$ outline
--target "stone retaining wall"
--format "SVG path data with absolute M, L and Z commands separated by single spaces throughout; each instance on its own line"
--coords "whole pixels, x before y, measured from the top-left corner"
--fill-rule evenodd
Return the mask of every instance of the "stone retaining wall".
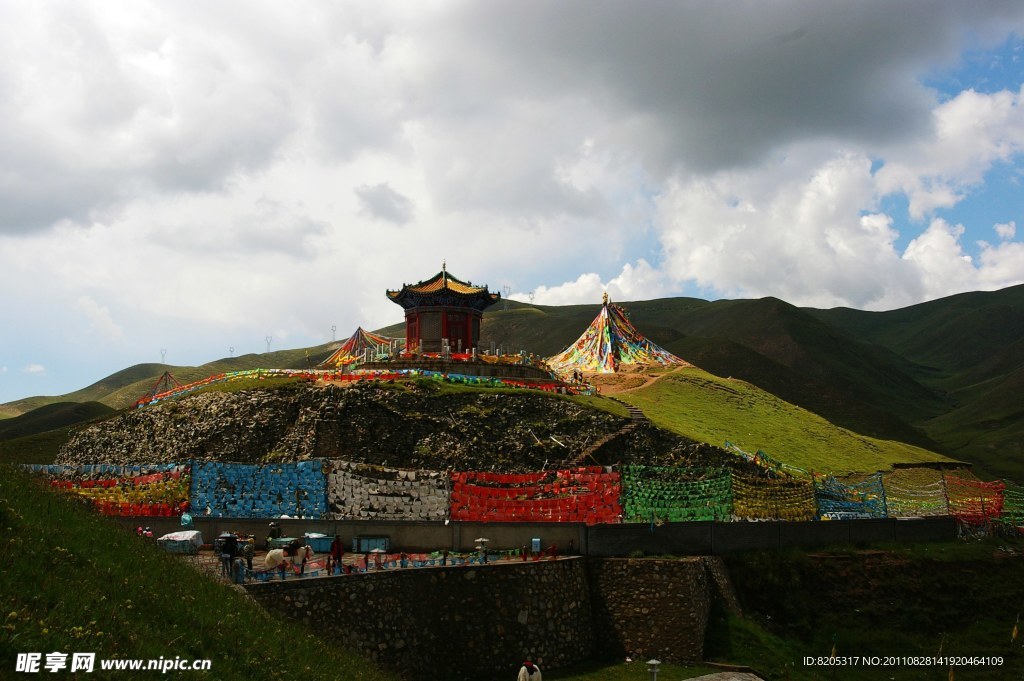
M 707 571 L 702 558 L 677 559 L 591 559 L 588 564 L 596 646 L 605 654 L 623 658 L 627 655 L 640 660 L 653 658 L 673 662 L 701 660 L 710 602 Z
M 590 596 L 585 558 L 570 558 L 553 561 L 488 565 L 483 567 L 431 568 L 246 585 L 250 594 L 268 610 L 294 619 L 402 674 L 406 678 L 436 678 L 459 679 L 513 678 L 525 656 L 542 661 L 545 668 L 563 667 L 591 657 L 595 653 Z

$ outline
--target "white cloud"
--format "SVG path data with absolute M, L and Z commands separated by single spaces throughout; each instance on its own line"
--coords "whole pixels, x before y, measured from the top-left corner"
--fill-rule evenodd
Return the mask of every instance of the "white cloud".
M 878 201 L 885 191 L 871 174 L 871 161 L 860 152 L 833 156 L 827 148 L 810 145 L 754 170 L 726 172 L 675 183 L 658 199 L 660 232 L 666 255 L 665 272 L 681 283 L 689 280 L 731 296 L 777 296 L 795 304 L 828 307 L 840 305 L 872 309 L 889 309 L 972 289 L 992 289 L 1016 284 L 1024 278 L 1024 264 L 1016 257 L 1021 244 L 1007 241 L 996 248 L 983 243 L 976 263 L 961 246 L 964 228 L 936 218 L 900 252 L 896 245 L 899 234 L 892 217 L 878 211 Z
M 12 368 L 42 357 L 54 379 L 155 359 L 167 347 L 178 363 L 207 361 L 213 353 L 264 351 L 263 336 L 272 334 L 275 346 L 326 341 L 333 323 L 342 338 L 359 324 L 375 328 L 402 318 L 383 290 L 434 274 L 444 259 L 460 278 L 534 293 L 538 304 L 597 303 L 606 289 L 615 300 L 654 298 L 698 287 L 708 295 L 775 295 L 800 304 L 893 307 L 973 287 L 997 287 L 1021 280 L 1021 249 L 1012 220 L 997 226 L 998 245 L 978 244 L 974 225 L 946 212 L 1000 167 L 1017 163 L 1022 149 L 1021 92 L 965 92 L 946 101 L 920 84 L 922 74 L 951 67 L 966 47 L 987 47 L 1024 30 L 1024 5 L 874 1 L 848 5 L 786 0 L 753 14 L 741 3 L 505 2 L 317 6 L 300 13 L 270 2 L 203 5 L 133 1 L 50 4 L 13 0 L 0 6 L 0 288 L 20 294 L 6 305 L 0 343 Z M 884 210 L 885 198 L 906 193 L 918 226 Z
M 123 329 L 113 321 L 109 308 L 101 305 L 88 296 L 80 296 L 77 302 L 79 309 L 83 312 L 89 321 L 91 327 L 108 340 L 120 339 L 123 335 Z
M 359 200 L 362 213 L 370 217 L 399 224 L 404 224 L 410 221 L 414 214 L 414 203 L 407 197 L 396 191 L 386 183 L 382 183 L 373 186 L 361 185 L 354 190 Z
M 878 186 L 883 195 L 898 192 L 908 194 L 910 215 L 919 220 L 941 208 L 951 208 L 961 201 L 969 190 L 983 181 L 985 175 L 996 163 L 1005 162 L 1024 151 L 1024 107 L 1022 103 L 1023 88 L 1019 92 L 1001 91 L 986 95 L 969 89 L 934 109 L 932 134 L 925 138 L 893 150 L 893 157 L 877 173 Z
M 8 367 L 6 366 L 0 366 L 0 374 L 3 374 L 8 372 Z
M 539 286 L 533 293 L 534 297 L 532 302 L 542 305 L 596 304 L 601 302 L 603 293 L 607 292 L 612 300 L 632 301 L 652 299 L 671 293 L 671 286 L 664 274 L 642 259 L 634 265 L 627 263 L 618 275 L 604 283 L 597 273 L 584 273 L 575 280 L 554 286 Z M 530 300 L 529 293 L 513 293 L 510 297 L 524 302 Z
M 46 371 L 45 367 L 39 364 L 34 363 L 30 363 L 22 368 L 22 372 L 26 374 L 37 375 L 44 375 Z

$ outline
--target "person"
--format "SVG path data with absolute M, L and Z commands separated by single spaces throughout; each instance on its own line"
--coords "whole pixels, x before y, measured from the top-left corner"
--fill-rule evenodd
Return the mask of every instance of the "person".
M 284 549 L 271 549 L 265 556 L 265 565 L 269 570 L 279 569 L 281 574 L 281 580 L 285 579 L 287 562 Z
M 266 548 L 269 550 L 271 548 L 270 544 L 271 540 L 278 539 L 283 536 L 283 531 L 280 525 L 275 522 L 269 522 L 269 529 L 267 539 L 267 544 Z
M 230 578 L 232 574 L 232 563 L 237 554 L 237 537 L 233 535 L 224 536 L 221 546 L 221 550 L 222 572 L 223 576 Z
M 337 567 L 339 571 L 342 569 L 344 554 L 344 546 L 340 535 L 336 535 L 330 546 L 330 558 Z M 333 571 L 329 569 L 327 574 L 333 574 Z
M 252 572 L 253 568 L 252 565 L 255 552 L 255 539 L 253 535 L 249 535 L 242 544 L 241 549 L 241 554 L 245 559 L 248 571 Z
M 542 676 L 540 668 L 529 659 L 524 661 L 517 678 L 517 681 L 542 681 Z
M 447 549 L 446 549 L 442 551 L 441 563 L 442 567 L 447 565 L 448 557 L 449 553 Z

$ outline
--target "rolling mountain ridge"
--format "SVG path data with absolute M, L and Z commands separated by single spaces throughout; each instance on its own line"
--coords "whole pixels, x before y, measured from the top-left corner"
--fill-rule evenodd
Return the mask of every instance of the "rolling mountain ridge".
M 980 474 L 1024 480 L 1024 326 L 1024 285 L 991 292 L 966 293 L 893 311 L 869 312 L 840 308 L 825 310 L 797 307 L 777 299 L 707 301 L 691 298 L 672 298 L 622 303 L 633 324 L 653 341 L 714 375 L 738 378 L 848 430 L 878 439 L 900 441 L 974 463 Z M 217 360 L 200 367 L 169 367 L 154 364 L 133 366 L 67 396 L 26 398 L 2 406 L 7 414 L 22 414 L 54 402 L 96 402 L 118 409 L 132 404 L 167 369 L 184 383 L 218 372 L 258 367 L 303 368 L 329 355 L 331 344 L 316 347 Z M 545 306 L 504 300 L 484 315 L 481 346 L 498 345 L 507 351 L 525 350 L 545 357 L 557 353 L 574 341 L 599 311 L 600 305 Z M 404 324 L 379 329 L 384 335 L 403 336 Z

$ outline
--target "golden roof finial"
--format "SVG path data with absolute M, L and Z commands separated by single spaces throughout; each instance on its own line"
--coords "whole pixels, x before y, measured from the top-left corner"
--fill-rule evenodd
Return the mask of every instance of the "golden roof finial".
M 609 301 L 609 297 L 607 292 L 606 290 L 603 294 L 603 305 L 608 305 Z

